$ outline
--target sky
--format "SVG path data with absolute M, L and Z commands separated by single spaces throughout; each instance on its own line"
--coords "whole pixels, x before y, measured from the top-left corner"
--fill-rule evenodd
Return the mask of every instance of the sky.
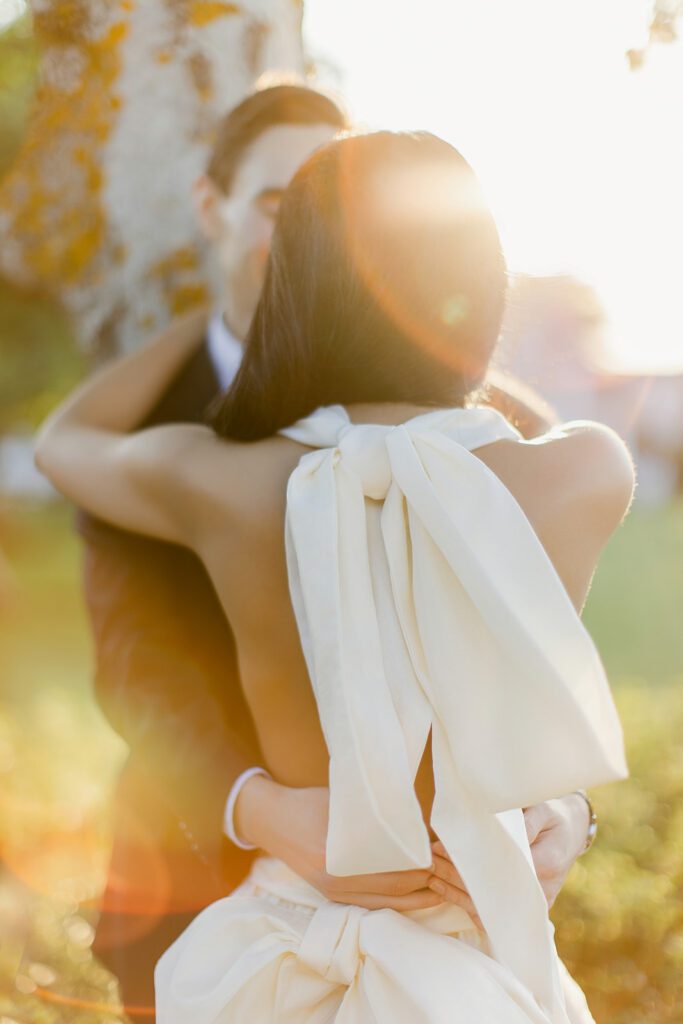
M 0 0 L 0 31 L 9 24 L 26 11 L 27 4 L 25 0 Z
M 625 52 L 644 46 L 651 13 L 649 0 L 420 0 L 419 4 L 402 0 L 306 0 L 305 37 L 310 55 L 335 72 L 328 78 L 342 89 L 354 118 L 369 127 L 424 128 L 441 135 L 460 149 L 477 171 L 495 212 L 511 270 L 534 273 L 573 273 L 595 286 L 608 314 L 614 359 L 624 370 L 683 370 L 683 130 L 683 44 L 656 45 L 650 49 L 641 70 L 630 72 Z

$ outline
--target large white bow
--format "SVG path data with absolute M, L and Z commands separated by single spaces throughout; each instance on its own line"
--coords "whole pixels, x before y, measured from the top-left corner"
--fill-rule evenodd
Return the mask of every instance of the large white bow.
M 317 450 L 304 456 L 290 478 L 287 495 L 286 543 L 291 594 L 330 757 L 330 820 L 327 848 L 327 870 L 338 875 L 427 867 L 431 860 L 429 837 L 414 790 L 415 774 L 431 728 L 436 793 L 431 822 L 468 887 L 488 935 L 494 955 L 524 983 L 552 1022 L 566 1022 L 548 908 L 533 868 L 520 808 L 581 788 L 625 777 L 626 769 L 621 728 L 600 659 L 555 570 L 520 506 L 501 482 L 470 449 L 519 435 L 495 410 L 480 408 L 433 412 L 396 427 L 351 424 L 343 407 L 328 407 L 282 433 Z

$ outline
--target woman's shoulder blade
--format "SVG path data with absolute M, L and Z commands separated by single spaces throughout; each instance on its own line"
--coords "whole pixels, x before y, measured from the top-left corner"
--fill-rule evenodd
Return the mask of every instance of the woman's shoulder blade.
M 568 498 L 578 503 L 585 503 L 598 514 L 620 521 L 632 498 L 635 478 L 633 461 L 627 446 L 623 440 L 611 427 L 598 422 L 582 420 L 566 423 L 549 434 L 550 441 L 545 453 L 547 459 L 556 461 L 557 471 L 565 477 Z M 539 450 L 543 452 L 543 445 L 538 445 Z
M 586 421 L 577 421 L 558 426 L 538 438 L 519 441 L 501 441 L 477 450 L 475 454 L 485 462 L 517 500 L 558 572 L 577 608 L 583 605 L 600 552 L 624 517 L 632 497 L 634 481 L 633 464 L 626 445 L 614 431 L 602 424 Z

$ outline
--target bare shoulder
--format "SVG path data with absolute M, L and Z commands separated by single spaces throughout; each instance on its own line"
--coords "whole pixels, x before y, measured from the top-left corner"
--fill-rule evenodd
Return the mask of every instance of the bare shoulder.
M 558 571 L 577 607 L 583 604 L 601 551 L 626 514 L 632 499 L 635 479 L 633 461 L 626 445 L 616 432 L 602 424 L 590 421 L 573 421 L 554 428 L 546 434 L 528 441 L 500 441 L 477 450 L 476 454 L 492 469 L 518 501 Z
M 542 503 L 548 515 L 554 515 L 564 508 L 578 509 L 583 506 L 592 518 L 613 529 L 623 517 L 632 499 L 635 479 L 633 462 L 627 446 L 615 431 L 601 423 L 582 420 L 565 423 L 532 440 L 498 442 L 479 449 L 477 453 L 503 481 L 512 492 L 524 495 L 533 507 Z
M 232 536 L 248 540 L 279 514 L 281 504 L 284 513 L 285 492 L 289 470 L 287 460 L 283 460 L 282 439 L 271 439 L 250 443 L 227 440 L 218 436 L 208 427 L 196 424 L 168 424 L 123 436 L 118 443 L 117 458 L 136 494 L 153 507 L 166 507 L 176 526 L 176 539 L 199 551 L 219 538 L 224 546 Z
M 569 507 L 577 510 L 582 509 L 598 529 L 603 529 L 610 533 L 622 520 L 631 503 L 635 484 L 635 474 L 633 460 L 626 444 L 616 432 L 604 424 L 591 421 L 573 421 L 556 428 L 540 439 L 528 443 L 537 460 L 547 464 L 547 473 L 552 474 L 558 495 Z
M 119 458 L 124 461 L 132 476 L 150 479 L 172 477 L 183 483 L 192 475 L 191 470 L 197 464 L 197 460 L 210 460 L 211 455 L 213 432 L 207 427 L 197 424 L 185 424 L 179 423 L 151 427 L 122 436 L 118 442 Z
M 262 525 L 283 510 L 287 480 L 302 451 L 301 447 L 282 438 L 269 438 L 262 441 L 247 443 L 221 438 L 208 426 L 183 424 L 156 427 L 133 436 L 147 448 L 144 456 L 138 460 L 141 474 L 152 480 L 160 474 L 173 479 L 178 500 L 191 508 L 194 520 L 207 530 L 215 523 L 223 534 L 228 523 L 245 529 Z

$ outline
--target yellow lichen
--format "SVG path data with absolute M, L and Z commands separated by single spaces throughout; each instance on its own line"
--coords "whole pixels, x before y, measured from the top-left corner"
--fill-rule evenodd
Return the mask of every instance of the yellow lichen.
M 151 268 L 150 273 L 153 276 L 165 276 L 184 271 L 191 271 L 196 269 L 198 265 L 198 260 L 196 252 L 191 246 L 185 246 L 177 249 L 159 261 Z
M 147 275 L 149 279 L 160 281 L 164 292 L 168 296 L 169 308 L 173 315 L 178 315 L 208 301 L 208 291 L 201 279 L 202 273 L 197 252 L 192 246 L 184 246 L 173 251 L 157 262 L 150 269 Z
M 219 0 L 191 0 L 189 7 L 188 20 L 190 24 L 196 27 L 201 27 L 210 23 L 218 18 L 239 13 L 241 9 L 239 5 L 234 3 L 224 3 Z
M 184 313 L 200 305 L 207 303 L 209 297 L 208 292 L 205 286 L 201 284 L 187 285 L 180 286 L 173 290 L 170 295 L 170 307 L 174 316 Z
M 105 0 L 44 0 L 34 18 L 35 34 L 45 65 L 21 149 L 0 183 L 0 210 L 16 247 L 18 274 L 24 283 L 65 300 L 76 292 L 97 295 L 100 288 L 108 288 L 112 268 L 126 261 L 129 252 L 112 236 L 104 200 L 103 162 L 105 149 L 115 128 L 122 104 L 131 101 L 118 92 L 134 0 L 107 0 L 106 28 L 99 28 Z M 200 103 L 205 105 L 213 90 L 210 61 L 203 59 L 201 49 L 180 55 L 175 46 L 187 27 L 199 28 L 242 10 L 241 4 L 206 0 L 185 0 L 174 7 L 179 19 L 176 35 L 149 47 L 149 61 L 160 64 L 184 60 Z M 153 281 L 166 298 L 169 310 L 177 314 L 207 300 L 203 268 L 193 247 L 188 246 L 175 251 L 152 267 L 140 281 L 141 289 Z
M 125 21 L 117 21 L 99 40 L 77 35 L 88 28 L 83 6 L 74 0 L 62 0 L 44 13 L 36 30 L 44 29 L 39 41 L 50 48 L 56 41 L 55 36 L 62 18 L 66 21 L 70 45 L 77 45 L 83 61 L 83 74 L 68 93 L 44 85 L 39 91 L 23 148 L 0 189 L 0 208 L 10 216 L 13 236 L 21 240 L 23 262 L 36 284 L 58 294 L 69 287 L 94 281 L 96 259 L 102 254 L 107 238 L 106 214 L 101 201 L 103 178 L 100 165 L 102 145 L 108 140 L 116 117 L 116 106 L 112 99 L 121 68 L 121 47 L 129 28 Z M 68 164 L 78 170 L 69 174 Z

